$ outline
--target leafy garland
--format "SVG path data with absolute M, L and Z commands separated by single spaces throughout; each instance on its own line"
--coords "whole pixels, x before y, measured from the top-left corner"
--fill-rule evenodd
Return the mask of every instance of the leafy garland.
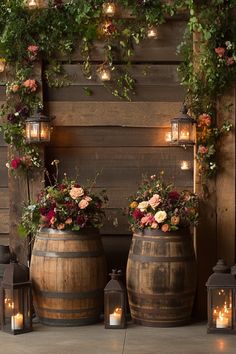
M 211 0 L 207 1 L 179 0 L 172 1 L 148 0 L 120 0 L 119 5 L 136 17 L 134 22 L 127 18 L 114 17 L 108 19 L 103 13 L 103 0 L 71 0 L 64 2 L 60 0 L 50 0 L 48 6 L 40 9 L 28 10 L 24 0 L 4 0 L 0 6 L 0 50 L 9 67 L 11 75 L 7 84 L 7 101 L 2 110 L 2 115 L 6 120 L 2 127 L 6 141 L 13 149 L 13 155 L 8 166 L 11 170 L 23 169 L 29 171 L 41 165 L 37 147 L 27 144 L 24 137 L 25 119 L 39 108 L 43 108 L 41 100 L 38 94 L 40 83 L 37 79 L 37 61 L 42 59 L 50 64 L 44 74 L 44 78 L 49 86 L 55 86 L 59 87 L 67 84 L 67 80 L 59 64 L 55 59 L 59 55 L 68 57 L 79 46 L 83 61 L 83 73 L 89 79 L 94 76 L 90 54 L 94 40 L 101 40 L 104 44 L 104 64 L 112 71 L 114 80 L 106 85 L 115 96 L 130 100 L 135 87 L 135 82 L 128 72 L 134 50 L 134 44 L 139 44 L 147 35 L 148 27 L 161 24 L 165 21 L 166 15 L 173 15 L 183 8 L 188 10 L 190 14 L 187 31 L 179 50 L 184 59 L 179 68 L 182 84 L 187 87 L 186 102 L 198 122 L 197 155 L 204 184 L 206 179 L 215 175 L 217 169 L 216 164 L 216 148 L 217 142 L 221 135 L 230 130 L 231 126 L 227 121 L 220 129 L 216 127 L 216 100 L 228 87 L 230 83 L 236 76 L 236 67 L 235 36 L 236 20 L 230 16 L 231 9 L 236 6 L 236 0 Z M 117 51 L 122 59 L 127 65 L 127 69 L 121 73 L 114 63 Z M 195 64 L 192 35 L 197 33 L 198 37 L 199 49 L 199 58 Z

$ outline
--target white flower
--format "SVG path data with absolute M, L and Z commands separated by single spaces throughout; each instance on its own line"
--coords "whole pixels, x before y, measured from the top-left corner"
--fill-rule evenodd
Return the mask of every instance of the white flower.
M 142 212 L 146 211 L 147 208 L 149 204 L 147 201 L 142 201 L 144 202 L 139 203 L 137 208 L 141 210 Z
M 10 166 L 10 165 L 7 161 L 6 166 L 9 170 Z
M 162 223 L 167 217 L 167 213 L 164 211 L 158 211 L 154 216 L 154 217 L 157 222 L 158 223 Z

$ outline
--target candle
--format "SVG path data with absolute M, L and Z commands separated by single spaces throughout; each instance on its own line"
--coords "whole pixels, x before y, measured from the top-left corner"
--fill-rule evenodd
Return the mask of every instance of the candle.
M 113 314 L 110 314 L 110 325 L 115 326 L 119 326 L 121 323 L 122 309 L 120 308 L 116 308 Z
M 36 0 L 30 0 L 28 3 L 28 7 L 31 8 L 35 8 L 39 5 L 38 4 Z
M 116 11 L 116 7 L 114 3 L 105 3 L 104 6 L 104 14 L 108 16 L 114 16 Z
M 165 141 L 167 142 L 171 142 L 171 132 L 166 132 L 165 137 Z
M 216 328 L 227 328 L 229 324 L 229 319 L 226 317 L 220 312 L 219 315 L 216 320 Z
M 101 69 L 101 66 L 98 70 L 98 75 L 101 81 L 110 81 L 111 79 L 111 73 L 109 69 L 107 68 L 102 67 Z
M 0 73 L 4 72 L 5 68 L 5 64 L 6 62 L 4 58 L 0 58 Z
M 155 27 L 151 27 L 148 29 L 147 36 L 149 38 L 151 38 L 156 39 L 158 36 L 157 28 Z
M 187 131 L 180 131 L 180 140 L 189 140 L 189 132 Z
M 11 329 L 14 330 L 19 330 L 23 329 L 23 314 L 19 313 L 18 312 L 15 316 L 11 316 Z
M 182 161 L 181 164 L 181 170 L 189 170 L 189 165 L 188 161 Z

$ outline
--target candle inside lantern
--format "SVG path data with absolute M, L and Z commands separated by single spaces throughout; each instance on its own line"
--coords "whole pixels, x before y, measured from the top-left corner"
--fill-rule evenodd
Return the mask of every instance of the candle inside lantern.
M 166 132 L 165 137 L 165 141 L 167 142 L 171 142 L 171 132 Z
M 154 26 L 153 26 L 149 28 L 147 32 L 147 37 L 151 39 L 156 39 L 158 36 L 158 32 L 156 27 Z
M 107 2 L 109 3 L 105 3 L 103 6 L 103 13 L 106 15 L 111 17 L 115 15 L 116 11 L 116 7 L 115 3 L 110 2 L 112 3 Z
M 219 314 L 219 315 L 216 319 L 216 328 L 227 328 L 229 324 L 229 320 L 225 315 L 225 314 L 220 311 Z
M 190 169 L 189 162 L 184 160 L 184 161 L 181 162 L 181 170 L 189 170 Z
M 23 314 L 19 313 L 18 312 L 15 316 L 11 316 L 11 329 L 14 330 L 19 330 L 23 329 Z
M 37 0 L 30 0 L 28 3 L 28 7 L 31 9 L 37 8 L 38 4 Z
M 181 130 L 180 133 L 180 140 L 189 140 L 189 132 L 184 130 Z
M 100 80 L 103 81 L 110 81 L 111 79 L 111 73 L 109 69 L 105 67 L 100 67 L 98 70 L 98 75 Z
M 110 314 L 110 325 L 119 326 L 121 324 L 122 310 L 121 308 L 116 308 L 114 312 L 112 313 L 114 314 Z
M 0 73 L 4 72 L 5 69 L 6 61 L 4 58 L 0 58 Z

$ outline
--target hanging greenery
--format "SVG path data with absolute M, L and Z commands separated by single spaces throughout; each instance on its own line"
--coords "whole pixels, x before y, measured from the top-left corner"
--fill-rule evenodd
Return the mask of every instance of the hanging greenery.
M 99 40 L 103 43 L 104 61 L 100 70 L 105 66 L 112 74 L 113 80 L 104 80 L 104 84 L 114 95 L 123 99 L 130 100 L 135 92 L 135 81 L 129 73 L 134 47 L 143 39 L 152 35 L 151 29 L 162 24 L 167 16 L 171 16 L 184 9 L 189 12 L 188 28 L 179 50 L 183 57 L 183 62 L 180 67 L 181 82 L 187 89 L 186 101 L 193 115 L 198 121 L 198 149 L 197 156 L 200 166 L 200 171 L 204 178 L 212 177 L 216 171 L 216 144 L 220 136 L 231 129 L 227 121 L 221 128 L 216 128 L 216 100 L 229 86 L 236 75 L 235 29 L 236 21 L 231 14 L 232 8 L 236 6 L 236 0 L 215 0 L 203 1 L 179 0 L 171 1 L 149 0 L 121 0 L 114 3 L 115 7 L 126 11 L 128 16 L 122 17 L 104 9 L 104 0 L 69 0 L 65 1 L 57 0 L 41 1 L 5 0 L 0 3 L 0 52 L 6 61 L 10 78 L 7 84 L 7 101 L 2 110 L 2 116 L 6 118 L 2 128 L 6 142 L 14 149 L 15 153 L 8 165 L 9 169 L 16 170 L 20 167 L 27 170 L 40 166 L 39 154 L 36 147 L 27 144 L 24 137 L 25 119 L 39 108 L 43 108 L 41 99 L 38 95 L 41 83 L 37 76 L 37 63 L 40 59 L 48 63 L 43 78 L 49 86 L 61 87 L 70 83 L 56 58 L 64 56 L 68 58 L 78 47 L 83 59 L 83 73 L 89 80 L 94 76 L 90 53 L 95 40 Z M 113 63 L 117 50 L 126 66 L 122 65 L 122 71 Z M 199 46 L 197 60 L 193 53 L 193 36 L 197 36 Z M 85 94 L 91 94 L 91 92 L 85 88 Z M 130 20 L 133 15 L 136 20 Z

